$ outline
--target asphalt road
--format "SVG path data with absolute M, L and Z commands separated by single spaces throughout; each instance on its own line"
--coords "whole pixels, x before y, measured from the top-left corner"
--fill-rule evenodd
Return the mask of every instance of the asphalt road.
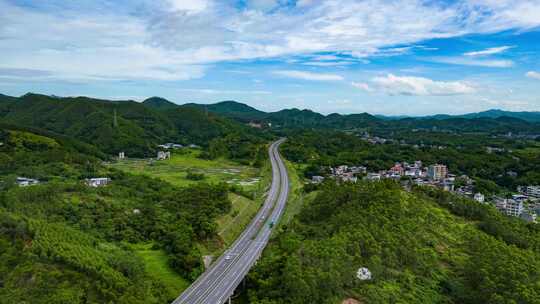
M 270 237 L 272 230 L 271 223 L 276 224 L 283 212 L 287 200 L 289 189 L 289 184 L 287 172 L 278 150 L 279 146 L 286 139 L 281 139 L 271 144 L 269 151 L 269 157 L 271 161 L 273 176 L 271 186 L 264 204 L 248 226 L 224 254 L 220 257 L 187 289 L 172 303 L 177 304 L 222 304 L 226 302 L 260 256 Z

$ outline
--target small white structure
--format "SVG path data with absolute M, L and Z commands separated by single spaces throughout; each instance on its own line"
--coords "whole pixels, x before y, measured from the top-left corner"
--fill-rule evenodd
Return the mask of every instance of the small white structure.
M 119 152 L 118 157 L 119 160 L 121 160 L 125 159 L 125 153 L 123 152 Z
M 157 156 L 157 160 L 163 160 L 170 159 L 171 155 L 171 153 L 167 151 L 167 152 L 162 151 L 158 151 Z
M 133 209 L 132 212 L 133 214 L 137 215 L 141 213 L 140 209 Z
M 98 187 L 105 186 L 112 180 L 109 178 L 104 177 L 100 178 L 94 178 L 86 179 L 86 183 L 88 186 L 97 188 Z
M 362 267 L 358 269 L 357 274 L 357 278 L 363 281 L 367 280 L 371 280 L 372 278 L 372 274 L 368 268 Z
M 39 184 L 39 180 L 30 178 L 22 177 L 17 177 L 16 182 L 20 187 L 24 187 L 34 185 Z
M 312 183 L 316 183 L 316 184 L 320 183 L 324 181 L 324 177 L 322 176 L 313 176 L 312 179 Z
M 474 196 L 474 200 L 478 202 L 483 203 L 485 200 L 485 196 L 481 193 L 476 193 Z

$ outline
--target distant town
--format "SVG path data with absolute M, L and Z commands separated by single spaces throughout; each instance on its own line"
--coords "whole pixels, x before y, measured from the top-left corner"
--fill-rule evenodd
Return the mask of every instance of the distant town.
M 501 212 L 510 216 L 518 217 L 528 222 L 537 222 L 537 218 L 540 214 L 540 186 L 536 185 L 519 186 L 517 192 L 508 197 L 503 197 L 497 196 L 487 197 L 482 193 L 475 191 L 474 180 L 466 175 L 457 176 L 449 172 L 446 165 L 442 164 L 432 164 L 425 167 L 422 162 L 418 160 L 413 163 L 403 162 L 396 162 L 394 166 L 386 170 L 375 172 L 370 172 L 366 166 L 353 166 L 341 165 L 336 167 L 322 168 L 329 173 L 325 176 L 316 175 L 312 177 L 311 182 L 317 184 L 322 182 L 328 178 L 340 182 L 349 182 L 356 183 L 360 178 L 365 180 L 374 181 L 379 181 L 383 179 L 389 179 L 397 181 L 408 191 L 412 185 L 436 187 L 473 200 L 483 204 L 490 204 L 494 206 Z

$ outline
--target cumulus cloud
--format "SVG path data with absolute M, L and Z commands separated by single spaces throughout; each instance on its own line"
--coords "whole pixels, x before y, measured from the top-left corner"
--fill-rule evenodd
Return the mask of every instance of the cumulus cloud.
M 336 74 L 316 73 L 303 71 L 291 70 L 279 70 L 273 72 L 273 74 L 290 78 L 300 79 L 304 80 L 315 81 L 340 81 L 345 79 L 341 76 Z
M 352 82 L 351 85 L 356 88 L 363 90 L 367 92 L 371 92 L 373 91 L 369 84 L 361 82 Z
M 476 90 L 471 86 L 463 82 L 454 81 L 454 82 L 435 81 L 427 78 L 419 77 L 401 76 L 396 76 L 392 74 L 388 74 L 387 76 L 376 77 L 371 81 L 385 92 L 391 95 L 405 95 L 426 96 L 435 95 L 433 96 L 454 95 L 467 94 L 474 93 Z
M 475 57 L 476 56 L 485 56 L 492 55 L 504 52 L 514 47 L 512 46 L 502 46 L 500 47 L 494 47 L 479 51 L 475 51 L 469 52 L 464 53 L 465 56 Z
M 167 80 L 178 80 L 202 77 L 209 66 L 217 62 L 266 58 L 304 54 L 340 52 L 359 58 L 400 54 L 410 51 L 409 46 L 424 40 L 517 29 L 525 30 L 540 26 L 540 7 L 537 0 L 462 0 L 444 4 L 418 0 L 374 1 L 342 0 L 302 0 L 291 6 L 288 1 L 258 0 L 247 6 L 238 6 L 236 1 L 210 0 L 134 0 L 128 6 L 122 1 L 84 1 L 84 5 L 57 0 L 38 1 L 32 6 L 17 5 L 17 1 L 0 0 L 0 53 L 2 57 L 0 68 L 42 70 L 57 76 L 68 78 L 130 79 L 135 78 Z M 513 65 L 511 61 L 497 60 L 453 61 L 457 64 L 506 67 Z M 337 65 L 330 63 L 314 63 L 320 66 Z
M 534 79 L 540 80 L 540 73 L 538 72 L 532 71 L 530 71 L 526 73 L 526 77 Z

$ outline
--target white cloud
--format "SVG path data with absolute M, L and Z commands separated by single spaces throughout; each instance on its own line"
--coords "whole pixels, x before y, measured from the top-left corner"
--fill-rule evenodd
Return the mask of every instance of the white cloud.
M 492 55 L 504 52 L 510 49 L 515 47 L 513 46 L 502 46 L 500 47 L 494 47 L 479 51 L 475 51 L 464 53 L 465 56 L 473 56 L 471 57 L 480 56 L 485 56 Z
M 279 70 L 272 72 L 273 74 L 290 78 L 314 81 L 340 81 L 344 79 L 342 76 L 336 74 L 316 73 L 303 71 L 289 70 Z
M 526 73 L 526 77 L 532 78 L 535 79 L 540 80 L 540 73 L 538 72 L 532 71 L 530 71 Z
M 366 83 L 358 82 L 352 82 L 351 85 L 356 88 L 363 90 L 367 92 L 371 92 L 373 91 L 371 87 Z
M 456 81 L 452 82 L 436 81 L 422 77 L 396 76 L 392 74 L 389 74 L 384 77 L 375 77 L 372 81 L 382 90 L 391 95 L 404 95 L 427 96 L 434 95 L 434 96 L 467 94 L 474 93 L 476 90 L 470 85 L 463 82 L 458 82 Z
M 459 36 L 475 33 L 489 33 L 503 30 L 518 29 L 525 30 L 540 26 L 540 7 L 537 0 L 462 0 L 442 5 L 431 1 L 411 0 L 380 1 L 370 0 L 300 0 L 294 5 L 284 5 L 286 1 L 260 0 L 241 8 L 233 6 L 236 1 L 202 0 L 136 0 L 132 6 L 116 4 L 112 1 L 83 1 L 90 4 L 73 5 L 61 0 L 39 1 L 33 6 L 18 6 L 16 1 L 0 1 L 0 53 L 2 57 L 0 68 L 43 70 L 55 77 L 70 79 L 137 79 L 182 80 L 202 77 L 210 65 L 217 62 L 336 52 L 361 58 L 402 54 L 411 50 L 411 45 L 424 40 Z M 453 60 L 454 64 L 506 67 L 513 66 L 509 60 L 469 60 Z M 311 65 L 325 66 L 346 65 L 345 61 L 321 59 L 312 59 Z M 48 10 L 35 8 L 41 5 L 49 6 Z M 49 9 L 68 6 L 66 10 Z M 77 9 L 78 6 L 93 9 Z M 341 76 L 333 75 L 334 81 Z
M 167 1 L 169 5 L 171 10 L 176 11 L 182 11 L 190 13 L 198 13 L 207 9 L 209 5 L 209 1 L 207 0 L 165 0 Z
M 487 67 L 496 68 L 506 68 L 514 66 L 514 62 L 510 60 L 494 59 L 477 59 L 465 57 L 435 57 L 433 58 L 428 58 L 428 60 L 441 63 L 458 65 L 473 66 Z

